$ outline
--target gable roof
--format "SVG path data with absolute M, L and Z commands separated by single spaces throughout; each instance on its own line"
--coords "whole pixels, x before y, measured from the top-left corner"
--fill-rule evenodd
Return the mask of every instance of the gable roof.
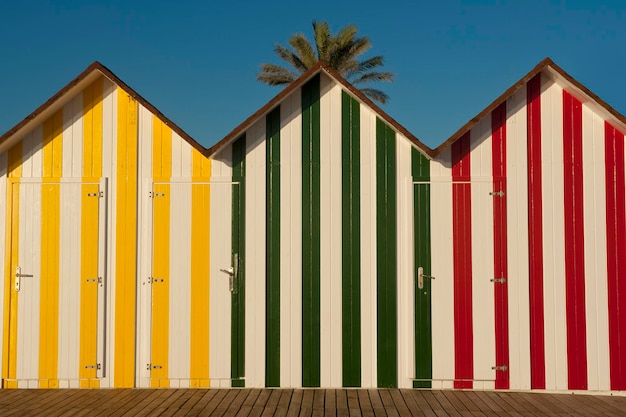
M 605 114 L 607 118 L 622 125 L 622 128 L 626 128 L 626 117 L 618 112 L 612 107 L 571 76 L 548 57 L 543 60 L 484 109 L 464 125 L 444 142 L 433 151 L 433 156 L 439 155 L 444 150 L 455 142 L 474 127 L 483 117 L 490 113 L 534 77 L 538 74 L 542 72 L 573 92 L 581 98 L 587 103 L 596 103 L 599 110 Z
M 20 140 L 27 134 L 37 125 L 41 123 L 72 99 L 77 93 L 81 91 L 102 75 L 115 84 L 136 100 L 195 148 L 202 153 L 207 150 L 189 135 L 181 128 L 164 115 L 154 106 L 146 100 L 103 65 L 96 60 L 81 73 L 24 119 L 0 137 L 0 153 L 4 152 Z
M 210 156 L 216 153 L 225 146 L 236 139 L 259 119 L 268 113 L 293 91 L 299 88 L 316 75 L 322 72 L 326 74 L 346 89 L 355 98 L 372 109 L 382 119 L 403 135 L 424 154 L 430 157 L 434 156 L 434 151 L 424 144 L 404 127 L 396 121 L 360 91 L 347 81 L 324 61 L 318 61 L 317 63 L 290 84 L 277 95 L 229 133 L 221 140 L 207 150 L 206 155 Z
M 323 72 L 339 84 L 355 98 L 372 109 L 382 119 L 407 138 L 414 146 L 431 159 L 437 156 L 469 131 L 484 117 L 505 101 L 535 76 L 542 72 L 579 96 L 585 102 L 597 107 L 606 117 L 626 130 L 626 118 L 557 65 L 549 58 L 545 58 L 528 73 L 436 148 L 432 149 L 425 145 L 416 137 L 324 62 L 320 61 L 288 86 L 219 141 L 208 149 L 204 147 L 98 61 L 93 62 L 79 75 L 24 119 L 0 137 L 0 153 L 4 152 L 20 140 L 36 126 L 64 105 L 76 94 L 102 75 L 115 84 L 136 100 L 205 156 L 210 157 L 236 139 L 258 120 L 282 102 L 284 98 L 318 74 Z

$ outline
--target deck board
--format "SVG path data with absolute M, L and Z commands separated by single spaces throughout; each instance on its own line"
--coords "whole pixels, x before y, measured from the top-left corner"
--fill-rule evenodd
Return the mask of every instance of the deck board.
M 626 409 L 626 395 L 595 395 L 497 391 L 426 390 L 398 389 L 148 389 L 99 389 L 26 390 L 0 390 L 0 415 L 8 417 L 45 415 L 70 417 L 91 416 L 136 416 L 149 415 L 172 416 L 204 416 L 277 417 L 316 416 L 326 417 L 423 416 L 487 416 L 623 416 Z

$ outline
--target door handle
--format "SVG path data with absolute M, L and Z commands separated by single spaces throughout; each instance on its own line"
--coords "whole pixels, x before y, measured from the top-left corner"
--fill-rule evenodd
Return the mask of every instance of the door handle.
M 435 279 L 435 277 L 434 276 L 424 275 L 423 271 L 423 267 L 419 267 L 418 270 L 418 287 L 419 289 L 423 289 L 424 287 L 424 279 Z
M 19 292 L 21 288 L 21 278 L 26 277 L 33 277 L 33 275 L 29 274 L 22 274 L 22 270 L 20 266 L 16 267 L 15 279 L 15 283 L 14 288 L 16 292 Z
M 225 273 L 229 275 L 229 289 L 231 293 L 235 294 L 238 292 L 237 287 L 237 280 L 239 263 L 239 259 L 238 254 L 234 253 L 233 256 L 233 266 L 231 266 L 226 269 L 220 269 L 220 271 Z

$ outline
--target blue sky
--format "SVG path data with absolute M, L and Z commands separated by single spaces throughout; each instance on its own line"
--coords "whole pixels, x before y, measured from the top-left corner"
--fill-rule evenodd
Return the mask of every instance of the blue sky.
M 388 70 L 397 74 L 394 82 L 377 85 L 391 97 L 383 109 L 427 145 L 435 148 L 547 56 L 621 113 L 626 114 L 626 2 L 621 0 L 605 1 L 528 0 L 436 1 L 262 1 L 180 1 L 138 0 L 33 1 L 5 0 L 0 5 L 0 134 L 6 132 L 97 59 L 204 146 L 214 144 L 274 96 L 283 87 L 270 87 L 255 81 L 262 62 L 281 63 L 272 50 L 275 42 L 285 44 L 290 35 L 299 31 L 312 38 L 311 20 L 327 20 L 333 31 L 352 22 L 374 45 L 366 57 L 382 53 Z

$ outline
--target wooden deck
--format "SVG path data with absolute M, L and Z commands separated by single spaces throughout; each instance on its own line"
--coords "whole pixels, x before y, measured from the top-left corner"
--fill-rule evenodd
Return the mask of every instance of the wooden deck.
M 0 415 L 4 417 L 13 416 L 240 416 L 278 417 L 287 416 L 376 416 L 609 416 L 626 416 L 626 396 L 615 396 L 479 391 L 371 389 L 164 389 L 157 390 L 139 389 L 96 390 L 0 390 Z

